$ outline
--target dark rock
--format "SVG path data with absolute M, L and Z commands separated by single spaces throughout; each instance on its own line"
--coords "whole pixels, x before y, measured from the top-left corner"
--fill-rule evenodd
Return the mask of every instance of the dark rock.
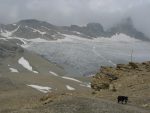
M 129 62 L 129 67 L 130 65 L 132 69 L 134 69 L 138 68 L 138 65 L 137 64 L 133 62 Z

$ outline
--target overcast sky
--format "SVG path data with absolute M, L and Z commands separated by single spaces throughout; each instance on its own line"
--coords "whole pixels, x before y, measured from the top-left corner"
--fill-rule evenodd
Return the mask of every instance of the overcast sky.
M 83 25 L 89 22 L 98 22 L 102 24 L 106 29 L 119 21 L 123 18 L 131 17 L 133 20 L 135 25 L 139 30 L 143 32 L 150 37 L 150 0 L 0 0 L 0 23 L 13 23 L 19 20 L 24 19 L 32 19 L 30 18 L 44 20 L 56 25 L 67 25 L 74 24 Z

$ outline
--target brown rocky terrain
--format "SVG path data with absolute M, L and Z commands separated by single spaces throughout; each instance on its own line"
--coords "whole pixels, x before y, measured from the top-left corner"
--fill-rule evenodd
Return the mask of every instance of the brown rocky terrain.
M 28 104 L 28 106 L 17 108 L 19 109 L 10 109 L 2 110 L 1 113 L 149 113 L 149 110 L 146 110 L 135 106 L 118 104 L 118 103 L 102 99 L 93 97 L 91 95 L 87 95 L 75 92 L 54 92 L 47 94 L 38 100 L 31 99 L 33 100 L 31 101 L 38 102 L 35 104 Z
M 0 45 L 0 100 L 0 113 L 149 113 L 149 108 L 150 98 L 149 94 L 150 88 L 149 80 L 150 68 L 150 62 L 141 63 L 119 64 L 116 68 L 112 67 L 102 67 L 100 73 L 97 73 L 92 79 L 91 85 L 95 92 L 88 86 L 89 84 L 90 78 L 86 77 L 75 77 L 79 81 L 74 81 L 67 79 L 61 78 L 64 76 L 65 78 L 65 72 L 62 67 L 47 61 L 42 57 L 34 53 L 25 50 L 13 44 L 9 44 L 6 42 L 1 42 Z M 21 57 L 25 58 L 30 64 L 38 73 L 34 73 L 26 69 L 17 62 Z M 118 104 L 116 100 L 118 95 L 127 95 L 129 98 L 129 103 L 126 105 Z M 36 89 L 28 86 L 29 85 L 37 85 L 43 87 L 43 86 L 52 88 L 47 94 L 43 93 Z M 71 91 L 66 88 L 69 85 L 76 90 Z M 18 72 L 12 72 L 9 68 L 13 68 L 18 70 Z
M 92 79 L 91 86 L 93 90 L 94 88 L 93 94 L 97 97 L 99 97 L 115 101 L 118 95 L 124 95 L 129 97 L 129 101 L 128 104 L 134 105 L 145 108 L 150 109 L 150 61 L 146 62 L 140 63 L 138 63 L 129 62 L 129 64 L 119 64 L 115 67 L 101 67 L 100 72 L 97 73 Z
M 13 88 L 6 90 L 1 87 L 0 98 L 1 102 L 0 103 L 0 113 L 149 113 L 150 109 L 150 97 L 149 93 L 150 89 L 149 78 L 150 70 L 150 62 L 145 62 L 143 63 L 139 63 L 119 64 L 115 67 L 101 67 L 100 72 L 95 75 L 92 79 L 91 85 L 93 90 L 83 87 L 79 87 L 79 85 L 75 84 L 77 82 L 63 80 L 62 78 L 56 76 L 44 75 L 40 76 L 26 75 L 28 74 L 22 75 L 18 74 L 18 77 L 15 73 L 14 76 L 11 72 L 11 76 L 7 78 L 10 75 L 6 75 L 2 79 L 1 85 L 5 87 L 10 84 Z M 56 90 L 51 90 L 48 94 L 44 94 L 36 90 L 26 86 L 24 84 L 28 84 L 33 82 L 37 84 L 48 84 L 45 86 L 51 86 L 51 83 L 55 81 L 56 82 L 54 86 L 59 85 L 60 89 Z M 118 104 L 116 99 L 118 95 L 124 95 L 129 97 L 129 101 L 126 105 Z M 70 91 L 64 87 L 63 89 L 63 82 L 74 86 L 78 90 Z M 24 80 L 24 82 L 21 81 Z

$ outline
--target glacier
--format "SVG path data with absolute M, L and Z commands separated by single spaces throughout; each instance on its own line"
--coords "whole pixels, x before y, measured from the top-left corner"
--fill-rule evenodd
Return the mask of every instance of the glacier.
M 131 52 L 133 49 L 133 61 L 138 62 L 140 62 L 150 60 L 150 42 L 142 41 L 128 36 L 124 34 L 117 34 L 113 36 L 108 38 L 104 37 L 89 39 L 73 35 L 61 34 L 65 36 L 65 38 L 52 41 L 44 42 L 37 42 L 33 43 L 28 46 L 26 46 L 28 50 L 33 51 L 43 56 L 50 61 L 55 63 L 58 64 L 63 67 L 68 74 L 69 76 L 73 76 L 90 75 L 91 73 L 95 73 L 100 70 L 100 66 L 116 66 L 116 64 L 121 63 L 127 63 L 131 61 Z

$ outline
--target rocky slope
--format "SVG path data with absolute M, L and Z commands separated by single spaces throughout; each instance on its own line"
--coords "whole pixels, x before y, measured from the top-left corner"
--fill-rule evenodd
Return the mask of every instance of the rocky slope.
M 95 98 L 84 97 L 72 96 L 67 96 L 61 99 L 50 103 L 42 106 L 42 105 L 37 107 L 31 108 L 26 108 L 17 110 L 13 110 L 11 111 L 9 110 L 5 111 L 0 112 L 2 113 L 36 113 L 115 113 L 146 113 L 150 112 L 147 110 L 143 110 L 143 109 L 132 106 L 127 105 L 123 105 L 112 102 L 99 99 Z
M 112 96 L 115 98 L 111 99 L 108 97 L 104 96 L 102 100 L 98 97 L 101 95 L 96 96 L 97 94 L 93 95 L 88 82 L 90 78 L 85 78 L 79 77 L 77 78 L 65 77 L 65 72 L 63 68 L 44 59 L 40 56 L 34 53 L 28 51 L 15 44 L 14 41 L 6 41 L 4 40 L 0 42 L 0 50 L 1 54 L 0 59 L 0 99 L 1 100 L 0 105 L 0 112 L 3 113 L 43 113 L 43 112 L 48 113 L 92 113 L 107 113 L 105 112 L 111 113 L 115 111 L 115 113 L 127 113 L 125 112 L 132 113 L 134 112 L 139 113 L 148 113 L 149 111 L 145 109 L 135 107 L 134 105 L 138 105 L 131 102 L 130 101 L 129 105 L 121 105 L 116 103 L 116 96 L 121 92 L 116 88 L 119 93 Z M 141 65 L 142 69 L 148 69 L 149 63 L 144 63 L 146 64 Z M 29 63 L 28 67 L 19 62 L 20 59 L 24 59 L 23 62 Z M 147 100 L 146 100 L 142 105 L 148 107 Z M 133 69 L 137 71 L 134 72 L 139 71 L 138 69 Z M 138 99 L 134 102 L 139 102 Z M 147 99 L 145 95 L 144 99 Z M 142 85 L 141 85 L 143 87 L 147 87 Z M 112 101 L 107 101 L 110 99 Z M 32 66 L 32 70 L 30 69 Z M 141 100 L 143 103 L 142 99 Z
M 116 99 L 114 98 L 118 96 L 116 95 L 125 95 L 129 97 L 129 103 L 143 107 L 150 108 L 150 94 L 149 96 L 150 88 L 150 82 L 149 84 L 150 78 L 150 62 L 136 63 L 131 62 L 128 64 L 119 64 L 115 67 L 101 67 L 100 72 L 95 75 L 92 79 L 91 86 L 95 91 L 92 93 L 99 97 L 108 98 L 111 100 Z
M 83 45 L 87 41 L 89 45 L 90 40 L 82 40 L 84 36 L 84 38 L 92 38 L 102 36 L 108 36 L 107 32 L 103 30 L 103 27 L 99 24 L 95 23 L 91 23 L 86 26 L 82 27 L 78 26 L 64 27 L 60 27 L 52 25 L 46 22 L 30 19 L 32 20 L 23 20 L 14 24 L 4 25 L 0 25 L 0 112 L 3 113 L 43 113 L 41 112 L 50 113 L 68 113 L 89 113 L 107 113 L 105 112 L 111 113 L 115 111 L 115 113 L 129 112 L 130 113 L 136 112 L 137 113 L 147 113 L 148 111 L 141 108 L 134 107 L 133 105 L 149 108 L 149 95 L 146 90 L 149 90 L 149 76 L 147 76 L 149 73 L 149 62 L 141 64 L 117 65 L 117 68 L 102 68 L 103 71 L 94 77 L 91 85 L 94 90 L 103 91 L 99 93 L 97 92 L 92 92 L 90 86 L 90 78 L 82 77 L 77 77 L 73 78 L 66 76 L 66 72 L 63 67 L 53 62 L 48 61 L 41 56 L 34 53 L 23 48 L 23 44 L 26 45 L 36 42 L 44 42 L 40 39 L 53 40 L 62 39 L 66 35 L 67 40 L 72 38 L 74 43 L 76 39 L 77 44 L 80 43 Z M 121 94 L 131 95 L 129 105 L 125 106 L 120 105 L 116 103 L 116 99 L 117 95 L 123 95 Z M 124 33 L 132 36 L 138 32 L 134 29 L 135 32 L 126 32 L 127 29 L 122 26 L 120 31 L 116 30 L 112 30 L 111 34 L 120 33 Z M 91 45 L 90 48 L 96 54 L 96 46 Z M 148 38 L 143 35 L 142 34 L 140 40 L 144 40 Z M 98 54 L 95 61 L 102 56 Z M 86 56 L 84 49 L 82 53 Z M 103 97 L 104 100 L 99 99 L 99 97 Z M 75 63 L 81 62 L 77 56 L 78 62 Z M 76 37 L 69 37 L 73 35 L 76 35 Z M 140 39 L 136 35 L 134 38 Z M 57 53 L 55 46 L 55 49 L 51 48 Z M 134 26 L 128 26 L 132 29 Z M 69 60 L 67 56 L 66 62 Z M 61 54 L 56 55 L 61 57 Z M 110 99 L 112 101 L 105 101 Z M 131 80 L 129 83 L 129 77 Z
M 102 65 L 114 65 L 118 63 L 124 63 L 128 62 L 129 52 L 132 49 L 134 49 L 136 55 L 135 56 L 136 61 L 143 61 L 148 60 L 150 55 L 148 53 L 149 49 L 149 38 L 147 37 L 141 32 L 135 29 L 131 19 L 126 19 L 122 22 L 119 23 L 115 26 L 105 31 L 101 24 L 97 23 L 90 23 L 85 26 L 79 26 L 75 25 L 67 26 L 56 26 L 46 22 L 33 19 L 28 20 L 22 20 L 13 24 L 3 25 L 2 23 L 0 26 L 0 41 L 2 41 L 9 44 L 10 42 L 19 47 L 22 47 L 35 52 L 41 55 L 52 62 L 56 63 L 64 67 L 66 72 L 70 74 L 82 75 L 89 76 L 91 72 L 92 74 L 95 73 L 98 68 Z M 113 53 L 117 53 L 117 57 Z M 143 56 L 143 54 L 147 54 L 148 55 Z
M 122 33 L 134 38 L 142 40 L 149 41 L 149 38 L 147 37 L 141 32 L 135 29 L 131 19 L 130 18 L 126 18 L 128 19 L 125 19 L 121 22 L 111 28 L 107 30 L 104 30 L 103 26 L 101 24 L 97 23 L 90 23 L 85 26 L 79 26 L 75 25 L 67 26 L 56 26 L 51 24 L 47 22 L 32 19 L 26 20 L 22 20 L 13 24 L 9 24 L 7 25 L 1 24 L 0 27 L 0 35 L 7 38 L 10 37 L 16 37 L 28 39 L 41 38 L 50 40 L 54 40 L 59 39 L 64 37 L 60 34 L 66 34 L 80 36 L 86 38 L 90 38 L 107 37 L 111 37 L 116 34 L 120 34 Z
M 42 104 L 39 102 L 40 98 L 48 92 L 52 92 L 57 91 L 57 92 L 66 91 L 81 91 L 86 92 L 90 91 L 89 84 L 84 78 L 83 82 L 81 78 L 77 79 L 69 77 L 66 77 L 65 71 L 62 67 L 58 65 L 48 61 L 42 57 L 38 55 L 33 52 L 28 51 L 17 45 L 16 44 L 15 40 L 12 41 L 8 40 L 10 41 L 1 40 L 0 45 L 0 107 L 0 112 L 10 113 L 16 110 L 27 108 L 30 106 L 31 109 L 33 107 Z

